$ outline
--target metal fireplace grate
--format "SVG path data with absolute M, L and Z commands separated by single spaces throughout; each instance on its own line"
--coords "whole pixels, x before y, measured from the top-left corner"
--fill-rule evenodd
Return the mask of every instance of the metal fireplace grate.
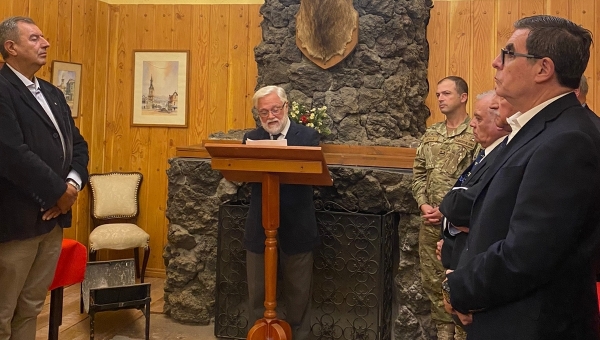
M 316 216 L 322 245 L 315 251 L 311 321 L 311 339 L 334 339 L 381 340 L 391 339 L 391 328 L 393 296 L 393 279 L 398 253 L 397 244 L 398 213 L 370 214 L 347 212 L 318 211 Z M 215 335 L 220 338 L 245 339 L 250 326 L 248 319 L 246 269 L 243 242 L 244 224 L 249 207 L 238 205 L 224 205 L 220 207 L 219 220 L 217 284 Z

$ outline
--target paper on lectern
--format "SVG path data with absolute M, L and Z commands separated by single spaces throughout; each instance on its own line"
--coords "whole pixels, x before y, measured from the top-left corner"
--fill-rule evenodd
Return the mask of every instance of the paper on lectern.
M 258 140 L 246 139 L 246 144 L 248 145 L 252 145 L 273 146 L 287 146 L 287 141 L 286 139 L 272 140 Z

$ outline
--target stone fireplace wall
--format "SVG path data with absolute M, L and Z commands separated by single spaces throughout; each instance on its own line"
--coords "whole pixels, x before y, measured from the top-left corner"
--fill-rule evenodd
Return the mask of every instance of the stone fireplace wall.
M 212 170 L 209 159 L 176 158 L 171 160 L 168 172 L 169 188 L 167 215 L 170 221 L 167 245 L 163 254 L 167 271 L 165 287 L 165 313 L 180 322 L 208 324 L 214 317 L 219 206 L 224 203 L 248 201 L 249 186 L 227 181 L 216 171 Z M 421 340 L 432 339 L 432 327 L 430 323 L 429 301 L 422 290 L 419 273 L 418 246 L 418 233 L 420 222 L 419 212 L 410 190 L 412 171 L 375 168 L 365 168 L 346 166 L 329 166 L 334 183 L 333 187 L 315 187 L 315 200 L 322 202 L 331 202 L 343 209 L 371 213 L 398 211 L 400 218 L 398 226 L 400 261 L 394 281 L 394 322 L 389 328 L 393 329 L 392 340 Z
M 320 68 L 304 57 L 295 44 L 295 18 L 301 0 L 266 0 L 261 8 L 263 40 L 255 49 L 259 77 L 257 86 L 278 85 L 287 90 L 288 99 L 312 107 L 327 105 L 331 134 L 322 138 L 323 143 L 415 147 L 425 128 L 429 111 L 424 102 L 428 91 L 427 72 L 429 47 L 425 35 L 433 0 L 353 0 L 354 8 L 359 12 L 359 41 L 354 51 L 340 63 L 326 70 Z M 250 193 L 247 186 L 230 182 L 211 169 L 209 159 L 177 158 L 170 160 L 167 216 L 169 220 L 168 244 L 163 253 L 167 274 L 165 289 L 165 312 L 177 321 L 207 324 L 214 318 L 218 221 L 219 206 L 223 203 L 245 201 Z M 400 261 L 394 285 L 395 308 L 392 339 L 401 340 L 423 340 L 436 338 L 430 319 L 429 302 L 421 286 L 418 255 L 419 212 L 411 193 L 412 171 L 344 166 L 330 166 L 334 187 L 315 187 L 315 200 L 333 202 L 347 210 L 376 213 L 393 211 L 400 213 L 399 230 Z M 243 131 L 213 134 L 216 139 L 241 139 Z
M 295 17 L 300 5 L 300 0 L 267 0 L 261 8 L 263 40 L 255 49 L 255 56 L 258 66 L 258 87 L 269 85 L 279 85 L 286 89 L 289 101 L 296 101 L 310 107 L 327 105 L 332 134 L 324 138 L 324 142 L 348 144 L 408 146 L 425 131 L 429 111 L 423 102 L 428 92 L 427 73 L 429 48 L 426 38 L 426 27 L 430 16 L 431 0 L 354 0 L 354 8 L 359 12 L 359 39 L 357 47 L 346 59 L 329 69 L 323 70 L 304 57 L 296 45 L 296 24 Z

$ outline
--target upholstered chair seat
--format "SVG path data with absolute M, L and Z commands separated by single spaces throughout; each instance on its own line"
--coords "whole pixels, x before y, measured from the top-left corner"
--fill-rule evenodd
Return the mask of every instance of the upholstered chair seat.
M 96 251 L 104 249 L 118 250 L 133 249 L 136 266 L 136 272 L 143 283 L 150 250 L 149 244 L 150 236 L 145 230 L 136 224 L 139 211 L 139 202 L 138 198 L 140 186 L 142 181 L 142 174 L 138 172 L 113 172 L 101 174 L 90 174 L 89 181 L 92 195 L 91 206 L 91 211 L 94 227 L 89 236 L 90 261 L 96 260 Z M 141 272 L 139 270 L 139 247 L 144 249 L 144 257 Z
M 141 248 L 148 249 L 150 235 L 136 225 L 131 223 L 115 223 L 113 224 L 106 224 L 100 225 L 93 230 L 89 237 L 90 250 L 95 251 L 103 249 L 108 249 L 121 250 L 135 248 Z

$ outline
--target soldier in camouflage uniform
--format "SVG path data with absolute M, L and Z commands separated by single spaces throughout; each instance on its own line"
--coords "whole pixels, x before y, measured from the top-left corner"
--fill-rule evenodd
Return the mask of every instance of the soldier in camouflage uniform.
M 427 130 L 423 136 L 414 161 L 412 191 L 420 209 L 424 221 L 420 229 L 419 238 L 419 249 L 422 284 L 425 291 L 431 301 L 431 311 L 432 319 L 436 326 L 439 340 L 465 339 L 466 334 L 460 331 L 458 326 L 456 337 L 454 324 L 451 317 L 444 309 L 443 299 L 441 291 L 441 283 L 445 277 L 444 268 L 436 256 L 436 244 L 440 237 L 440 224 L 442 217 L 438 207 L 444 196 L 452 187 L 460 175 L 473 160 L 478 145 L 475 141 L 466 108 L 468 87 L 465 81 L 461 77 L 449 76 L 438 82 L 436 94 L 440 110 L 446 116 L 446 120 L 432 125 Z

